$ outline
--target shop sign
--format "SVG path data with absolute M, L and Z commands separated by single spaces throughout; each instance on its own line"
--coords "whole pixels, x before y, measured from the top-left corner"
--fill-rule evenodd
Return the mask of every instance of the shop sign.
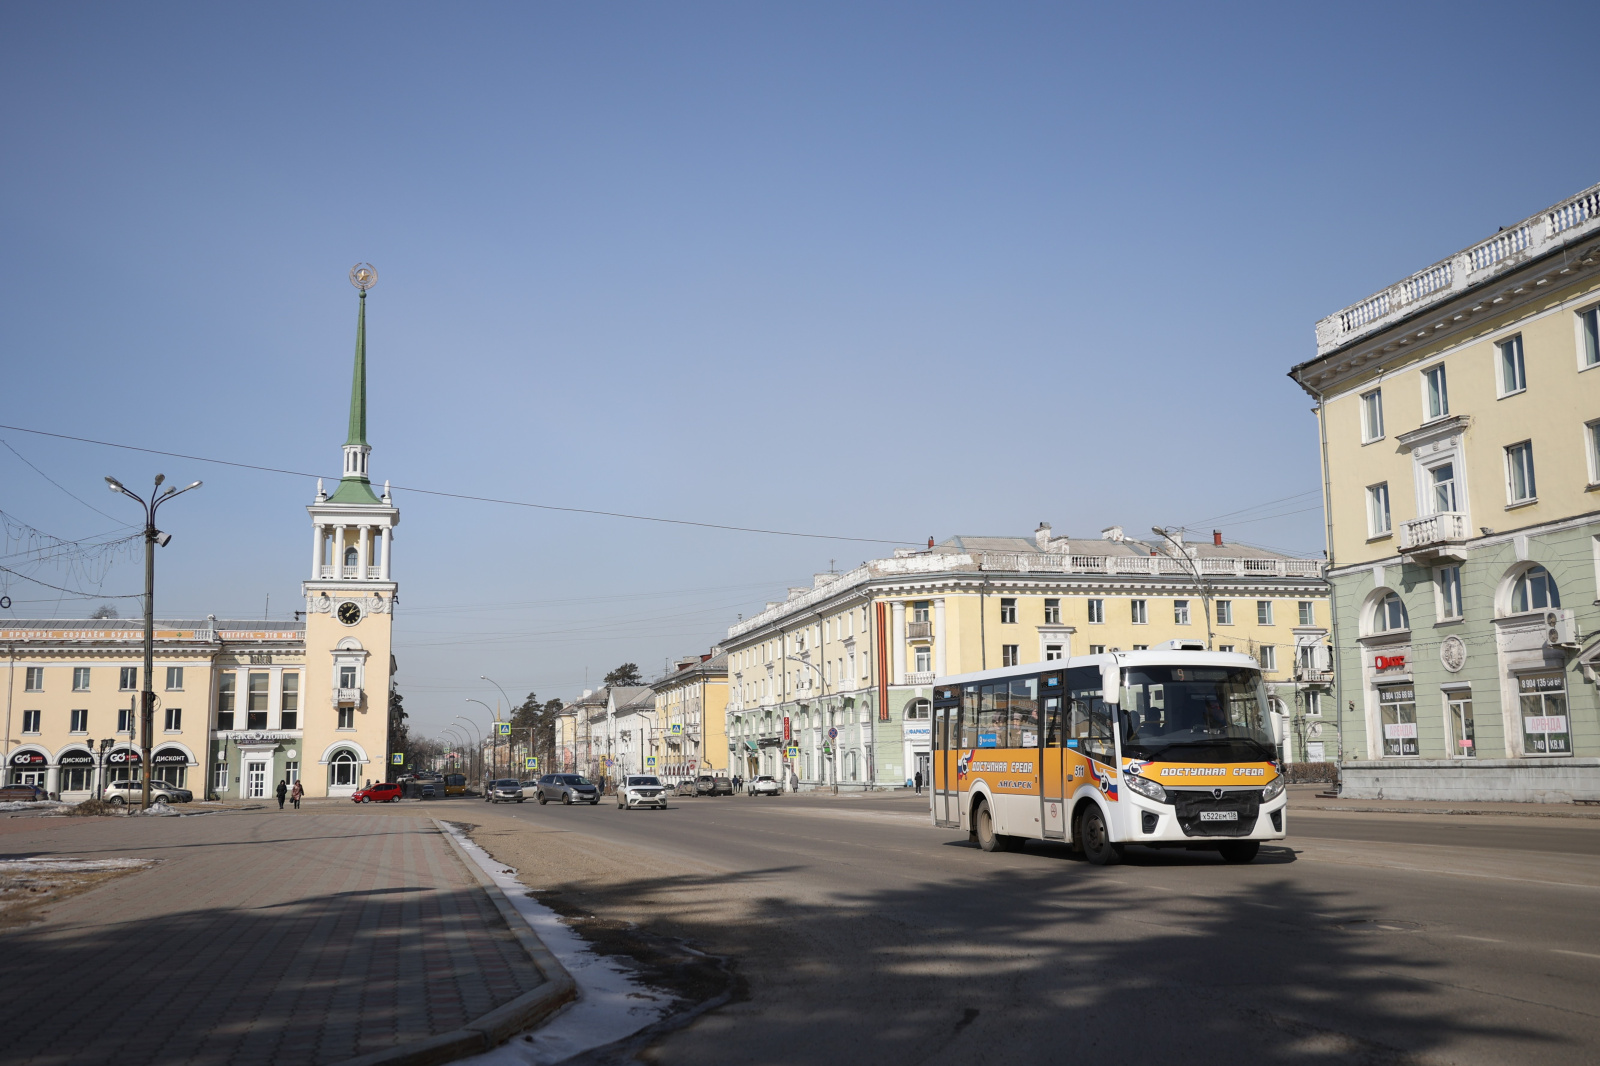
M 58 760 L 58 766 L 65 768 L 90 767 L 95 766 L 95 758 L 90 752 L 80 749 L 63 753 Z
M 138 765 L 143 761 L 139 751 L 124 748 L 113 751 L 106 757 L 107 764 L 112 766 L 123 765 Z
M 273 743 L 289 740 L 298 739 L 295 733 L 284 731 L 250 731 L 233 733 L 231 738 L 234 743 L 241 746 L 246 745 Z
M 1397 655 L 1380 655 L 1375 657 L 1374 662 L 1375 667 L 1378 671 L 1393 670 L 1403 670 L 1406 665 L 1406 655 L 1401 654 Z
M 24 751 L 13 754 L 9 764 L 13 766 L 44 766 L 48 764 L 48 757 L 41 753 L 33 751 Z
M 1564 675 L 1560 672 L 1519 676 L 1518 683 L 1524 734 L 1524 752 L 1535 755 L 1569 755 L 1572 751 Z
M 903 735 L 905 740 L 912 741 L 931 741 L 931 722 L 926 720 L 904 722 Z
M 188 757 L 182 750 L 173 748 L 166 748 L 153 753 L 152 760 L 152 765 L 188 765 L 189 761 Z
M 792 739 L 791 726 L 791 721 L 790 716 L 785 715 L 783 718 L 783 739 L 786 741 Z

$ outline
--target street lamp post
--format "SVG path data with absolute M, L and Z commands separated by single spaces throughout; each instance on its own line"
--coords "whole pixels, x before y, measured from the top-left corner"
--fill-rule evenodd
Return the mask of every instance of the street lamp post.
M 1213 650 L 1213 636 L 1211 614 L 1211 597 L 1209 585 L 1200 573 L 1195 560 L 1189 556 L 1180 543 L 1161 527 L 1152 527 L 1152 532 L 1164 538 L 1176 549 L 1178 556 L 1187 563 L 1196 581 L 1201 593 L 1207 628 L 1207 650 Z
M 484 680 L 493 685 L 500 692 L 506 703 L 508 719 L 512 714 L 513 704 L 505 690 L 498 683 L 484 675 L 480 675 L 480 680 Z M 508 733 L 508 771 L 512 755 L 510 735 Z M 496 723 L 499 721 L 498 711 L 496 711 Z M 498 737 L 499 732 L 497 727 L 496 733 Z
M 472 745 L 472 738 L 458 726 L 451 725 L 445 728 L 444 733 L 450 740 L 464 752 L 470 752 Z M 461 772 L 463 759 L 457 754 L 456 762 L 457 772 Z M 473 773 L 473 767 L 468 761 L 465 772 L 469 774 Z
M 795 662 L 808 667 L 816 673 L 821 689 L 821 695 L 824 700 L 828 697 L 826 677 L 823 671 L 816 665 L 806 660 L 786 655 L 783 659 Z M 838 795 L 838 743 L 836 737 L 832 739 L 832 753 L 829 760 L 832 779 L 832 791 L 834 795 Z M 784 761 L 787 765 L 787 754 Z
M 201 486 L 202 482 L 196 481 L 182 489 L 170 487 L 163 493 L 159 491 L 165 479 L 163 473 L 155 476 L 151 497 L 148 501 L 129 490 L 113 477 L 105 477 L 109 490 L 132 498 L 144 509 L 146 521 L 143 534 L 145 545 L 144 635 L 143 646 L 144 686 L 141 692 L 143 809 L 149 809 L 151 793 L 151 754 L 155 697 L 153 674 L 153 621 L 154 549 L 157 544 L 164 546 L 170 542 L 171 536 L 155 527 L 156 510 L 164 503 L 178 495 Z
M 467 698 L 467 702 L 477 703 L 491 713 L 495 727 L 491 736 L 491 779 L 498 777 L 498 739 L 499 733 L 498 726 L 499 720 L 498 713 L 485 702 L 471 698 Z
M 473 730 L 476 739 L 477 765 L 477 776 L 482 780 L 484 779 L 482 763 L 482 735 L 474 720 L 458 714 L 455 718 L 467 723 Z

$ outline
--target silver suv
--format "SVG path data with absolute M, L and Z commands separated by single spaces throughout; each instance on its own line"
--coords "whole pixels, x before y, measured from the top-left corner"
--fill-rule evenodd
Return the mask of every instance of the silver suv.
M 140 805 L 143 801 L 143 782 L 139 780 L 119 780 L 106 783 L 104 790 L 104 799 L 114 805 Z M 157 780 L 151 782 L 151 802 L 180 803 L 192 802 L 193 796 L 189 790 L 171 785 L 163 781 Z
M 594 783 L 577 774 L 550 774 L 539 778 L 537 799 L 540 804 L 544 804 L 551 800 L 558 800 L 567 805 L 586 802 L 592 804 L 598 804 L 600 797 L 599 789 Z

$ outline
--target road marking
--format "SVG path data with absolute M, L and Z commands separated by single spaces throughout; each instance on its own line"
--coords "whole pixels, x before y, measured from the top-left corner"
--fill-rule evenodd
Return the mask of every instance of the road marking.
M 1449 876 L 1497 880 L 1557 887 L 1569 887 L 1593 891 L 1600 890 L 1600 885 L 1546 880 L 1460 871 L 1441 871 L 1436 868 L 1428 868 L 1389 863 L 1362 862 L 1329 858 L 1322 858 L 1306 855 L 1300 861 L 1323 862 L 1333 864 L 1425 874 L 1438 876 L 1445 872 Z
M 1493 943 L 1505 943 L 1505 941 L 1499 939 L 1474 936 L 1463 934 L 1455 934 L 1456 938 Z
M 1600 954 L 1598 954 L 1560 949 L 1548 949 L 1555 953 L 1583 957 L 1593 959 L 1600 959 Z

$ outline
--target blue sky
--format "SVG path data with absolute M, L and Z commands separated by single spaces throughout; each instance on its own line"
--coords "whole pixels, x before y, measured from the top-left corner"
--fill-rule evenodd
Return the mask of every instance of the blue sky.
M 1314 421 L 1286 369 L 1311 354 L 1313 321 L 1600 178 L 1589 55 L 1600 18 L 1592 5 L 535 5 L 10 5 L 0 12 L 0 343 L 5 353 L 0 422 L 298 471 L 337 472 L 356 306 L 344 272 L 359 259 L 379 267 L 369 315 L 374 478 L 463 494 L 889 541 L 971 534 L 1188 523 L 1285 498 L 1220 525 L 1229 537 L 1314 555 L 1322 546 Z M 832 564 L 845 568 L 890 546 L 702 530 L 399 494 L 397 680 L 423 728 L 448 721 L 491 675 L 516 695 L 570 696 L 624 659 L 658 672 L 665 658 L 704 649 L 733 620 Z M 160 553 L 159 614 L 287 617 L 307 565 L 309 481 L 2 431 L 0 454 L 0 510 L 51 535 L 78 539 L 114 529 L 126 511 L 100 478 L 206 480 L 164 514 L 175 541 Z M 138 590 L 137 562 L 116 556 L 108 567 L 28 568 L 39 580 L 112 595 Z M 82 614 L 96 605 L 0 574 L 15 617 Z

